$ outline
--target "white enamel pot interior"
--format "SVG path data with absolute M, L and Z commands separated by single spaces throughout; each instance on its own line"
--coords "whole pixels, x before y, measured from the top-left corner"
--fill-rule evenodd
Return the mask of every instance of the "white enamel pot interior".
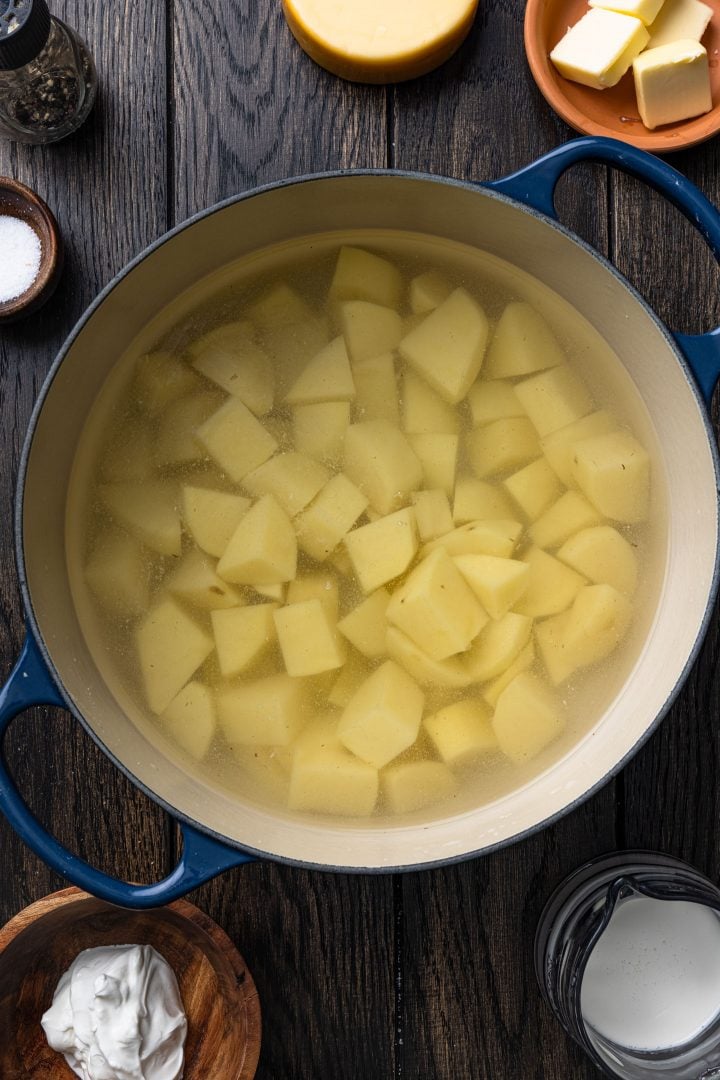
M 702 400 L 672 337 L 626 282 L 584 244 L 550 220 L 496 194 L 470 185 L 398 173 L 355 174 L 313 178 L 274 186 L 224 204 L 170 234 L 141 257 L 107 289 L 74 332 L 48 379 L 35 413 L 25 453 L 18 502 L 18 556 L 29 620 L 68 704 L 118 766 L 176 816 L 245 849 L 295 863 L 332 868 L 373 870 L 422 866 L 459 859 L 505 844 L 563 813 L 613 774 L 651 731 L 687 673 L 701 637 L 714 590 L 718 542 L 718 508 L 715 457 Z M 640 394 L 657 437 L 669 525 L 660 593 L 639 657 L 611 703 L 594 727 L 546 771 L 481 807 L 461 806 L 452 816 L 341 824 L 261 808 L 194 774 L 163 744 L 154 726 L 130 720 L 101 678 L 74 614 L 66 566 L 64 522 L 68 481 L 80 433 L 93 403 L 116 358 L 170 301 L 212 272 L 249 252 L 302 236 L 362 228 L 404 230 L 448 238 L 489 252 L 541 280 L 590 322 L 620 358 Z

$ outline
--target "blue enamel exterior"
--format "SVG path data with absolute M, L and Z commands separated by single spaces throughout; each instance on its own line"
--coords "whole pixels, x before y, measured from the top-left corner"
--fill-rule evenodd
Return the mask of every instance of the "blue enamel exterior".
M 74 708 L 54 676 L 29 605 L 23 573 L 21 512 L 17 516 L 18 563 L 29 620 L 29 634 L 18 661 L 0 695 L 0 808 L 14 829 L 45 863 L 76 885 L 111 903 L 134 908 L 147 908 L 168 903 L 228 869 L 254 860 L 255 855 L 193 826 L 189 821 L 179 819 L 183 840 L 183 853 L 174 871 L 162 881 L 146 886 L 128 884 L 101 872 L 62 846 L 36 819 L 22 799 L 8 771 L 1 741 L 14 716 L 36 704 Z M 674 204 L 702 234 L 720 262 L 720 214 L 693 184 L 661 160 L 614 140 L 591 137 L 572 141 L 508 177 L 482 185 L 485 189 L 517 202 L 552 221 L 557 221 L 554 199 L 555 188 L 562 174 L 576 163 L 591 161 L 612 165 L 647 182 Z M 673 335 L 692 372 L 704 400 L 708 404 L 720 374 L 720 327 L 704 335 Z M 43 392 L 34 412 L 23 458 L 18 495 L 20 505 L 24 466 L 36 416 L 42 406 Z M 108 292 L 116 285 L 118 278 L 107 287 L 71 335 L 71 341 Z M 716 591 L 717 578 L 708 600 L 708 612 L 695 650 L 702 639 Z M 46 390 L 70 343 L 60 354 L 46 382 Z M 678 690 L 696 656 L 696 650 L 680 675 Z M 121 273 L 122 278 L 149 252 L 145 252 Z M 461 182 L 431 178 L 434 182 L 456 184 Z M 301 180 L 284 182 L 270 187 L 281 187 Z M 198 220 L 220 206 L 190 220 Z M 712 442 L 712 431 L 708 423 L 708 435 Z M 164 237 L 148 251 L 165 241 Z M 598 257 L 610 271 L 614 270 Z

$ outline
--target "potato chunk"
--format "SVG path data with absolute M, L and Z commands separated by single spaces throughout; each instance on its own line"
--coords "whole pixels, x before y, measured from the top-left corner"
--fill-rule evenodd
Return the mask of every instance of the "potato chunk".
M 317 561 L 324 561 L 338 546 L 368 505 L 366 497 L 342 472 L 331 478 L 308 508 L 294 519 L 300 548 Z
M 371 675 L 371 669 L 368 663 L 359 654 L 351 652 L 330 689 L 328 696 L 328 704 L 342 709 L 346 706 L 362 684 Z
M 297 539 L 292 523 L 272 495 L 265 495 L 251 507 L 240 521 L 217 567 L 218 574 L 228 582 L 243 584 L 270 584 L 290 581 L 295 577 L 297 560 Z
M 463 288 L 458 288 L 399 343 L 400 354 L 429 384 L 447 403 L 456 404 L 464 398 L 477 376 L 483 362 L 488 335 L 488 320 L 480 305 Z
M 383 588 L 379 588 L 362 601 L 338 623 L 338 630 L 366 657 L 373 659 L 386 655 L 387 608 L 390 601 L 390 594 Z
M 303 405 L 339 401 L 351 401 L 355 396 L 355 388 L 344 338 L 341 336 L 334 339 L 313 358 L 308 363 L 285 396 L 285 405 Z
M 499 697 L 492 723 L 501 751 L 515 763 L 523 763 L 535 757 L 549 744 L 560 735 L 566 723 L 559 704 L 543 682 L 532 674 L 525 672 L 517 676 Z
M 465 666 L 471 681 L 486 682 L 500 675 L 508 668 L 528 642 L 532 628 L 532 618 L 511 612 L 498 620 L 491 620 L 481 632 L 465 657 Z
M 219 404 L 218 396 L 214 392 L 200 393 L 171 402 L 156 419 L 152 454 L 153 464 L 160 468 L 184 465 L 201 460 L 204 455 L 204 451 L 196 436 L 198 428 L 207 420 Z
M 221 691 L 217 700 L 220 725 L 229 744 L 244 746 L 288 746 L 298 734 L 302 727 L 307 689 L 304 681 L 284 674 L 276 674 L 253 682 Z
M 402 426 L 404 431 L 409 434 L 438 433 L 457 434 L 460 430 L 460 419 L 455 409 L 445 401 L 421 378 L 411 371 L 406 371 L 403 376 L 402 391 Z
M 188 350 L 193 359 L 194 368 L 228 393 L 238 398 L 257 416 L 263 416 L 272 409 L 274 397 L 274 373 L 272 359 L 253 341 L 253 327 L 247 322 L 236 321 L 216 327 L 191 344 Z
M 521 523 L 512 520 L 498 519 L 499 520 L 476 521 L 470 522 L 435 540 L 429 542 L 423 549 L 423 555 L 442 547 L 449 555 L 482 554 L 493 555 L 503 558 L 510 558 L 523 531 Z
M 453 561 L 467 583 L 480 601 L 485 611 L 494 619 L 502 618 L 515 604 L 525 592 L 529 582 L 530 568 L 526 563 L 516 560 L 487 555 L 470 555 L 456 556 Z
M 399 420 L 399 407 L 394 358 L 392 352 L 386 352 L 379 355 L 373 355 L 366 359 L 353 362 L 352 371 L 356 389 L 355 407 L 357 420 L 386 420 L 398 426 Z
M 353 817 L 364 817 L 372 813 L 378 796 L 379 786 L 378 770 L 349 752 L 340 742 L 335 724 L 322 721 L 303 733 L 298 742 L 293 756 L 288 803 L 290 809 Z
M 251 505 L 251 501 L 245 497 L 212 489 L 187 485 L 182 488 L 181 496 L 183 521 L 196 544 L 204 551 L 218 558 L 223 554 L 240 520 Z
M 410 493 L 421 486 L 423 479 L 422 465 L 403 433 L 391 423 L 381 420 L 351 424 L 345 435 L 344 470 L 350 479 L 367 497 L 371 506 L 381 514 L 389 514 L 409 499 Z
M 363 300 L 353 300 L 340 303 L 340 323 L 349 355 L 353 363 L 371 358 L 383 353 L 388 353 L 395 349 L 401 340 L 403 329 L 401 317 L 396 310 Z
M 137 362 L 133 387 L 133 399 L 144 413 L 155 415 L 163 411 L 174 401 L 196 390 L 199 381 L 188 366 L 179 358 L 168 352 L 162 351 L 153 351 L 139 358 Z
M 424 490 L 419 492 L 414 492 L 412 498 L 419 538 L 423 543 L 444 535 L 453 530 L 453 520 L 447 495 L 444 490 Z
M 531 374 L 563 363 L 564 355 L 551 329 L 539 313 L 530 305 L 520 300 L 507 304 L 492 337 L 485 366 L 485 374 L 488 379 L 497 379 Z
M 456 525 L 490 519 L 512 519 L 515 513 L 513 505 L 503 491 L 494 484 L 468 476 L 463 476 L 457 480 L 454 496 L 453 517 Z
M 540 447 L 534 427 L 527 418 L 498 420 L 473 430 L 467 437 L 466 443 L 468 456 L 472 470 L 480 480 L 514 469 L 540 456 Z
M 408 813 L 450 798 L 457 791 L 457 781 L 449 768 L 440 762 L 426 760 L 397 763 L 384 770 L 381 779 L 384 800 L 391 811 L 399 814 Z
M 329 465 L 340 465 L 343 456 L 345 435 L 350 422 L 350 403 L 342 401 L 335 401 L 326 403 L 298 406 L 293 409 L 293 436 L 296 450 Z
M 197 681 L 192 681 L 186 685 L 170 703 L 162 714 L 161 718 L 167 730 L 178 743 L 190 756 L 199 761 L 207 756 L 217 725 L 214 697 L 209 687 Z
M 263 331 L 271 330 L 277 326 L 294 326 L 305 323 L 313 318 L 313 312 L 303 298 L 290 286 L 284 282 L 278 282 L 262 293 L 260 297 L 249 306 L 248 313 L 254 324 Z
M 482 691 L 483 698 L 491 708 L 495 708 L 499 696 L 514 678 L 519 674 L 531 668 L 535 662 L 535 647 L 532 638 L 501 675 L 483 686 Z
M 345 646 L 337 634 L 336 625 L 319 599 L 309 599 L 296 603 L 289 604 L 275 611 L 273 615 L 278 638 L 286 669 L 289 675 L 301 677 L 317 674 L 341 667 L 345 659 Z
M 174 596 L 202 610 L 209 611 L 237 606 L 242 602 L 240 593 L 216 574 L 214 561 L 204 553 L 195 549 L 190 549 L 163 581 L 163 587 Z
M 637 558 L 632 545 L 615 529 L 609 526 L 597 526 L 579 532 L 565 542 L 557 553 L 557 558 L 596 584 L 609 584 L 622 593 L 632 596 L 636 588 L 638 573 Z
M 544 458 L 541 458 L 509 476 L 503 483 L 505 488 L 530 521 L 535 521 L 560 497 L 562 490 L 556 474 Z
M 516 612 L 533 617 L 540 617 L 556 614 L 568 608 L 581 588 L 586 584 L 586 579 L 556 558 L 539 548 L 533 547 L 522 555 L 522 560 L 528 565 L 530 573 L 526 590 L 515 606 Z
M 330 301 L 339 301 L 357 299 L 364 300 L 391 308 L 399 308 L 402 291 L 402 277 L 397 268 L 386 259 L 367 251 L 349 246 L 344 246 L 340 250 L 329 292 Z
M 172 701 L 213 650 L 213 638 L 185 612 L 173 598 L 165 598 L 151 609 L 136 629 L 136 641 L 140 667 L 149 708 L 156 713 L 163 713 Z
M 255 496 L 271 494 L 289 517 L 294 517 L 308 505 L 330 478 L 330 472 L 325 466 L 311 457 L 297 452 L 290 452 L 277 455 L 244 477 L 243 487 Z
M 650 463 L 648 454 L 638 441 L 629 433 L 618 431 L 583 440 L 575 445 L 572 462 L 573 478 L 590 501 L 606 517 L 626 523 L 636 523 L 646 520 L 649 512 L 650 477 Z
M 232 678 L 246 671 L 260 659 L 277 639 L 273 615 L 278 605 L 272 602 L 238 607 L 228 610 L 212 612 L 211 617 L 216 650 L 221 674 L 227 678 Z
M 421 463 L 425 487 L 439 489 L 445 492 L 448 496 L 452 495 L 455 485 L 455 478 L 459 441 L 459 436 L 447 433 L 423 433 L 407 435 L 408 441 Z
M 345 537 L 345 545 L 360 585 L 365 593 L 370 593 L 405 572 L 416 554 L 418 545 L 416 525 L 413 509 L 407 508 L 380 518 L 376 521 L 351 531 Z
M 591 412 L 593 408 L 593 401 L 585 384 L 568 364 L 563 364 L 524 380 L 515 386 L 516 395 L 522 404 L 540 436 L 544 437 L 580 419 Z
M 143 557 L 141 546 L 135 538 L 122 533 L 108 532 L 99 537 L 85 567 L 85 579 L 93 593 L 104 608 L 124 618 L 142 614 L 147 610 L 150 596 L 147 565 Z
M 130 482 L 100 485 L 99 492 L 102 500 L 114 519 L 148 547 L 162 555 L 177 556 L 181 551 L 181 531 L 180 518 L 176 503 L 176 492 L 174 486 L 158 482 Z
M 473 427 L 481 426 L 499 419 L 526 417 L 526 411 L 515 391 L 515 387 L 510 381 L 480 379 L 471 387 L 468 396 Z
M 389 656 L 415 679 L 421 685 L 433 688 L 440 687 L 459 689 L 467 687 L 472 681 L 458 656 L 439 661 L 434 660 L 418 647 L 412 639 L 392 625 L 388 625 L 386 633 L 386 646 Z
M 437 752 L 445 763 L 451 767 L 464 766 L 482 756 L 497 751 L 498 747 L 497 739 L 490 724 L 490 711 L 484 703 L 477 699 L 466 699 L 454 703 L 425 718 L 423 726 Z
M 365 680 L 347 705 L 339 722 L 338 735 L 342 744 L 360 758 L 377 768 L 381 768 L 415 742 L 419 729 L 425 696 L 414 680 L 393 661 L 388 660 Z
M 548 463 L 566 487 L 576 487 L 573 477 L 572 464 L 574 448 L 576 444 L 584 439 L 616 430 L 617 424 L 608 412 L 600 410 L 590 414 L 543 438 L 541 442 L 541 446 Z
M 428 271 L 413 278 L 410 283 L 409 292 L 410 309 L 414 315 L 426 314 L 438 307 L 447 299 L 452 291 L 452 286 L 438 273 L 434 271 Z
M 466 650 L 488 619 L 476 598 L 451 558 L 441 547 L 429 555 L 413 570 L 404 584 L 393 593 L 387 609 L 387 619 L 411 638 L 431 659 L 441 660 Z
M 576 532 L 582 529 L 598 524 L 602 519 L 593 505 L 582 495 L 575 491 L 567 491 L 530 526 L 528 531 L 533 543 L 542 548 L 556 548 Z
M 239 482 L 250 472 L 271 457 L 277 448 L 277 441 L 239 399 L 230 399 L 215 412 L 197 431 L 197 438 L 210 455 L 234 482 Z
M 539 624 L 536 631 L 536 637 L 544 663 L 553 682 L 558 683 L 563 681 L 578 668 L 598 663 L 612 653 L 626 633 L 632 616 L 632 608 L 627 598 L 611 586 L 602 584 L 583 587 L 578 593 L 570 609 Z
M 325 608 L 331 621 L 337 621 L 339 598 L 338 580 L 331 571 L 320 571 L 320 572 L 298 576 L 289 584 L 287 594 L 287 604 L 293 604 L 312 599 L 318 599 Z

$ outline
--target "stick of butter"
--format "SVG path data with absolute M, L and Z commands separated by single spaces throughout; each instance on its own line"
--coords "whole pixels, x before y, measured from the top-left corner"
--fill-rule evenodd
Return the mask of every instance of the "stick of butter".
M 649 29 L 650 34 L 649 49 L 680 40 L 693 40 L 700 41 L 712 17 L 713 12 L 711 8 L 700 0 L 666 0 L 661 11 Z
M 589 7 L 594 8 L 600 8 L 636 17 L 646 26 L 654 22 L 664 4 L 664 0 L 589 0 Z
M 639 112 L 645 128 L 653 129 L 661 125 L 687 119 L 708 112 L 712 107 L 707 51 L 699 42 L 689 39 L 674 42 L 651 49 L 643 53 L 634 61 L 633 69 Z
M 550 59 L 563 76 L 571 80 L 596 89 L 602 89 L 616 85 L 645 46 L 650 36 L 639 18 L 595 7 L 587 12 L 579 22 L 569 29 L 550 54 Z

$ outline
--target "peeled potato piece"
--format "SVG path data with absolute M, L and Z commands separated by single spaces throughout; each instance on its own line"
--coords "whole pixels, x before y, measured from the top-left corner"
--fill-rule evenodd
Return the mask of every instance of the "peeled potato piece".
M 451 797 L 457 790 L 457 781 L 450 769 L 444 763 L 426 760 L 400 763 L 389 766 L 382 771 L 382 794 L 389 808 L 395 814 L 409 813 Z
M 455 404 L 464 398 L 477 376 L 483 362 L 488 334 L 488 320 L 482 308 L 464 289 L 458 288 L 399 343 L 399 351 L 404 360 L 448 403 Z
M 638 573 L 638 561 L 633 546 L 615 529 L 610 526 L 598 526 L 578 532 L 564 543 L 557 553 L 557 558 L 596 584 L 609 584 L 622 593 L 632 596 L 636 589 Z
M 538 677 L 526 672 L 517 676 L 502 693 L 497 702 L 492 724 L 501 751 L 514 762 L 522 763 L 535 757 L 563 731 L 565 720 L 559 704 L 545 684 Z

